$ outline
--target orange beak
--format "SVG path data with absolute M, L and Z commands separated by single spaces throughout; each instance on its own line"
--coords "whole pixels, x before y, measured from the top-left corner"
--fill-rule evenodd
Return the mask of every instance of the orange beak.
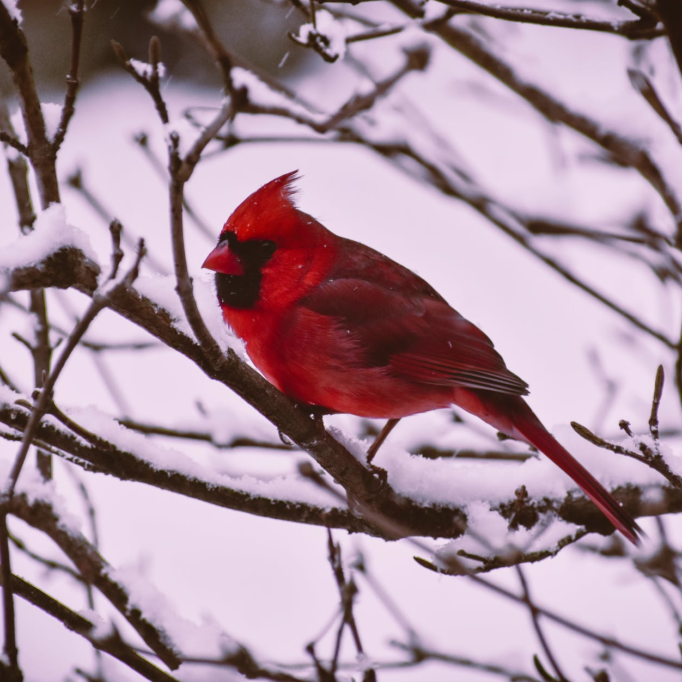
M 202 268 L 209 269 L 222 274 L 231 275 L 240 275 L 244 274 L 244 268 L 238 256 L 232 251 L 231 251 L 227 242 L 222 242 L 211 252 L 203 263 Z

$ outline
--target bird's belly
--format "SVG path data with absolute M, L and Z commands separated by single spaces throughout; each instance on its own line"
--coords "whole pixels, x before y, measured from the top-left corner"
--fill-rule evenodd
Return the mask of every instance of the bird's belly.
M 310 364 L 289 364 L 273 367 L 270 371 L 262 370 L 269 380 L 284 393 L 299 402 L 324 407 L 335 412 L 352 414 L 369 418 L 399 418 L 452 405 L 452 388 L 427 386 L 403 380 L 391 374 L 384 368 L 357 368 L 341 367 L 331 364 L 322 365 L 316 361 Z
M 309 386 L 297 386 L 295 397 L 292 391 L 284 391 L 301 401 L 309 404 L 323 406 L 336 412 L 352 414 L 369 418 L 395 419 L 452 405 L 452 390 L 414 385 L 392 378 L 369 376 L 345 372 L 341 375 L 336 377 L 332 374 L 324 378 L 323 383 Z

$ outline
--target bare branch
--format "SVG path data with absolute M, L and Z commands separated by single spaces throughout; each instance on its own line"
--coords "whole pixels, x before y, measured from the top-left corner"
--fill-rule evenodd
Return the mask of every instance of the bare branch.
M 7 64 L 12 74 L 13 81 L 22 102 L 22 111 L 28 139 L 27 151 L 36 173 L 43 209 L 52 203 L 58 203 L 60 199 L 59 186 L 56 173 L 56 153 L 47 137 L 46 128 L 29 58 L 27 41 L 23 32 L 4 5 L 0 2 L 0 56 Z
M 568 106 L 537 85 L 519 75 L 489 43 L 465 27 L 442 22 L 431 26 L 430 30 L 439 36 L 443 41 L 478 65 L 526 100 L 550 121 L 563 123 L 598 144 L 620 163 L 637 170 L 659 194 L 668 208 L 677 227 L 676 244 L 682 247 L 682 204 L 676 190 L 667 180 L 662 170 L 644 147 L 610 129 L 600 122 L 595 121 L 585 114 Z M 394 5 L 412 18 L 421 18 L 422 8 L 413 0 L 391 0 Z
M 400 81 L 408 74 L 413 71 L 422 71 L 427 68 L 430 57 L 428 46 L 406 50 L 405 55 L 406 59 L 404 65 L 393 75 L 377 84 L 371 93 L 355 95 L 325 122 L 320 132 L 337 128 L 341 122 L 351 118 L 361 112 L 371 109 L 379 98 L 383 97 Z
M 67 6 L 71 21 L 72 29 L 71 59 L 69 72 L 66 78 L 67 87 L 60 120 L 52 144 L 56 154 L 59 150 L 65 138 L 70 121 L 75 111 L 75 102 L 80 83 L 79 78 L 80 58 L 84 13 L 84 0 L 75 0 Z
M 0 142 L 4 143 L 24 155 L 28 155 L 28 148 L 16 138 L 8 133 L 4 131 L 0 131 Z
M 92 322 L 100 311 L 107 306 L 120 288 L 130 286 L 137 276 L 140 262 L 145 253 L 144 245 L 141 240 L 135 263 L 126 275 L 117 283 L 105 290 L 97 289 L 93 294 L 92 302 L 81 320 L 75 327 L 57 361 L 54 368 L 45 382 L 33 407 L 30 420 L 24 433 L 24 438 L 10 473 L 4 494 L 11 498 L 32 441 L 39 423 L 52 400 L 52 396 L 55 384 L 71 354 L 75 349 Z
M 456 666 L 480 671 L 501 677 L 504 677 L 513 682 L 538 682 L 537 678 L 516 670 L 509 669 L 502 666 L 474 660 L 470 658 L 437 651 L 420 645 L 408 644 L 393 640 L 389 643 L 397 649 L 411 655 L 414 661 L 419 663 L 425 660 L 433 660 Z M 390 666 L 380 666 L 385 668 Z
M 207 50 L 219 67 L 226 93 L 233 99 L 235 95 L 235 88 L 233 82 L 231 73 L 234 63 L 232 55 L 228 52 L 219 39 L 200 1 L 198 0 L 181 0 L 183 3 L 192 14 L 199 28 Z
M 508 21 L 547 26 L 602 32 L 616 34 L 634 40 L 657 37 L 663 34 L 663 29 L 658 25 L 653 15 L 635 20 L 623 21 L 608 21 L 593 19 L 581 14 L 569 14 L 558 11 L 547 11 L 516 7 L 505 7 L 497 5 L 489 5 L 469 0 L 438 0 L 443 4 L 458 10 L 495 18 Z
M 209 443 L 217 449 L 231 449 L 243 447 L 252 447 L 256 448 L 292 451 L 292 446 L 280 442 L 273 442 L 253 439 L 246 437 L 237 437 L 227 442 L 217 442 L 212 434 L 204 431 L 176 429 L 158 425 L 142 423 L 131 419 L 120 419 L 119 422 L 126 427 L 140 433 L 151 435 L 158 435 L 173 438 L 205 442 Z
M 38 608 L 64 624 L 68 629 L 85 638 L 96 648 L 114 657 L 145 678 L 153 682 L 179 682 L 176 678 L 161 670 L 139 655 L 134 649 L 123 642 L 115 630 L 107 637 L 98 637 L 93 634 L 94 624 L 82 615 L 73 611 L 52 597 L 31 584 L 12 574 L 11 579 L 11 587 L 13 592 Z
M 23 676 L 19 666 L 16 633 L 16 627 L 14 597 L 12 589 L 3 589 L 4 658 L 8 662 L 0 661 L 0 672 L 3 678 L 7 677 L 10 682 L 21 682 Z M 7 525 L 7 512 L 3 509 L 0 513 L 0 573 L 2 577 L 3 585 L 7 585 L 11 574 L 11 561 L 9 543 L 9 533 Z
M 655 442 L 657 443 L 659 439 L 659 425 L 658 412 L 661 400 L 664 382 L 664 375 L 663 366 L 659 365 L 656 374 L 655 384 L 649 423 L 650 432 Z
M 19 227 L 24 234 L 31 229 L 36 218 L 33 208 L 33 203 L 28 182 L 28 165 L 25 157 L 29 154 L 26 148 L 25 154 L 13 155 L 7 155 L 8 170 L 19 216 Z M 16 135 L 10 118 L 6 103 L 3 99 L 0 103 L 0 129 L 16 140 Z
M 118 582 L 111 574 L 111 567 L 83 535 L 74 529 L 65 527 L 59 517 L 48 503 L 43 501 L 30 502 L 23 494 L 16 494 L 11 500 L 6 502 L 6 510 L 49 536 L 72 561 L 86 581 L 94 585 L 126 619 L 161 659 L 172 669 L 176 668 L 180 663 L 177 652 L 168 635 L 162 628 L 150 622 L 136 604 L 132 603 L 124 585 Z
M 682 489 L 682 477 L 672 471 L 664 459 L 660 452 L 655 452 L 645 444 L 640 442 L 639 444 L 640 454 L 620 445 L 611 443 L 597 436 L 585 427 L 575 422 L 571 422 L 572 427 L 576 433 L 586 440 L 601 448 L 635 459 L 655 470 L 663 476 L 674 486 Z M 632 437 L 634 437 L 629 428 L 625 427 L 624 430 Z M 620 422 L 624 426 L 628 422 Z
M 111 45 L 119 63 L 137 82 L 141 84 L 152 98 L 161 121 L 165 124 L 169 123 L 169 116 L 166 104 L 161 94 L 159 84 L 159 62 L 151 64 L 151 74 L 144 73 L 135 66 L 128 57 L 122 45 L 113 39 Z M 153 37 L 150 42 L 150 52 L 158 57 L 160 46 L 157 38 Z M 153 43 L 156 47 L 151 47 Z
M 570 630 L 636 657 L 663 665 L 663 666 L 682 670 L 682 662 L 664 657 L 603 635 L 542 607 L 536 605 L 535 608 L 538 613 Z M 438 566 L 426 560 L 414 557 L 418 564 L 436 573 L 455 576 L 462 576 L 495 593 L 519 604 L 525 604 L 525 598 L 508 589 L 491 582 L 469 570 L 460 560 L 458 556 L 447 555 L 440 558 Z M 382 528 L 388 537 L 406 537 L 409 543 L 424 553 L 432 554 L 432 549 L 418 537 L 407 537 L 406 529 L 401 523 L 374 510 L 368 509 L 363 511 L 377 527 Z M 307 464 L 300 466 L 301 472 L 317 485 L 338 499 L 341 494 L 334 489 Z
M 668 125 L 680 144 L 682 144 L 682 127 L 673 117 L 657 92 L 652 82 L 646 74 L 639 69 L 629 68 L 628 75 L 633 86 L 649 104 L 664 122 Z
M 540 624 L 538 610 L 531 597 L 528 583 L 521 567 L 517 565 L 515 569 L 521 585 L 522 591 L 522 597 L 528 608 L 536 634 L 546 655 L 560 682 L 567 682 L 567 679 L 563 673 L 559 665 Z

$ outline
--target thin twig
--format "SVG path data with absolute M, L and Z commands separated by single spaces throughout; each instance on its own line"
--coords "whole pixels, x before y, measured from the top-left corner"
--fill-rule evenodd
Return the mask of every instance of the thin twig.
M 437 35 L 446 43 L 488 72 L 524 99 L 550 121 L 563 123 L 598 144 L 620 163 L 637 170 L 661 196 L 677 226 L 676 243 L 682 246 L 682 204 L 675 187 L 668 182 L 663 170 L 657 163 L 646 148 L 580 111 L 570 107 L 533 82 L 521 76 L 492 43 L 465 27 L 449 23 L 441 22 L 430 27 L 430 31 Z M 423 13 L 421 5 L 414 0 L 390 0 L 393 4 L 410 17 L 420 19 Z
M 75 102 L 80 83 L 79 78 L 80 59 L 84 14 L 84 0 L 75 0 L 67 5 L 67 10 L 71 19 L 72 31 L 71 56 L 69 73 L 66 78 L 67 85 L 64 102 L 58 127 L 52 142 L 55 153 L 59 150 L 65 138 L 70 121 L 75 111 Z
M 361 574 L 376 596 L 383 604 L 386 609 L 390 612 L 394 619 L 403 629 L 407 635 L 410 642 L 416 646 L 419 638 L 416 632 L 389 594 L 368 568 L 363 555 L 358 555 L 354 562 L 355 569 Z
M 668 125 L 680 144 L 682 144 L 682 127 L 673 117 L 657 92 L 652 82 L 644 72 L 638 69 L 630 68 L 628 71 L 628 75 L 633 86 L 644 98 L 664 122 Z
M 13 17 L 3 3 L 0 3 L 0 55 L 11 70 L 13 81 L 19 95 L 28 142 L 27 149 L 30 161 L 35 171 L 42 207 L 46 208 L 51 204 L 60 202 L 59 184 L 56 171 L 56 152 L 47 137 L 46 126 L 33 74 L 26 37 L 19 24 Z
M 656 448 L 658 449 L 659 433 L 659 423 L 658 412 L 661 400 L 664 383 L 664 373 L 663 366 L 659 365 L 656 374 L 655 383 L 650 416 L 649 421 L 649 427 L 651 435 L 656 444 Z
M 469 0 L 438 0 L 443 4 L 464 12 L 469 12 L 502 20 L 553 27 L 568 28 L 617 34 L 630 39 L 656 38 L 664 33 L 662 27 L 658 26 L 654 16 L 650 15 L 645 19 L 641 18 L 625 21 L 610 21 L 594 19 L 581 14 L 569 14 L 558 11 L 547 11 L 518 7 L 505 7 L 498 5 L 489 5 Z
M 112 48 L 120 64 L 138 83 L 142 85 L 151 97 L 155 105 L 159 116 L 164 124 L 168 124 L 170 120 L 166 104 L 161 94 L 159 84 L 159 66 L 160 42 L 157 37 L 152 37 L 149 46 L 149 53 L 153 60 L 151 64 L 151 74 L 141 73 L 131 62 L 121 44 L 114 40 L 111 41 Z
M 191 13 L 195 20 L 200 30 L 200 34 L 209 53 L 212 57 L 220 70 L 226 94 L 233 100 L 236 94 L 232 78 L 232 69 L 234 65 L 234 59 L 218 38 L 212 25 L 200 1 L 198 0 L 181 0 L 185 6 Z
M 16 594 L 62 623 L 70 630 L 85 638 L 96 648 L 114 657 L 146 679 L 152 682 L 179 682 L 176 678 L 170 675 L 143 658 L 131 647 L 123 642 L 113 627 L 111 634 L 105 637 L 97 636 L 93 633 L 95 625 L 82 615 L 73 611 L 52 597 L 31 584 L 12 574 L 11 579 L 12 591 Z M 3 586 L 7 584 L 3 575 Z
M 70 566 L 54 560 L 46 558 L 30 550 L 24 541 L 10 533 L 9 538 L 13 545 L 23 554 L 50 571 L 57 571 L 68 576 L 79 583 L 84 584 L 85 582 L 82 576 Z
M 4 656 L 8 662 L 0 661 L 0 672 L 3 679 L 7 676 L 8 682 L 20 682 L 23 678 L 19 665 L 16 635 L 16 624 L 14 598 L 13 589 L 3 589 L 3 613 L 4 635 Z M 11 574 L 11 563 L 9 543 L 9 533 L 7 525 L 7 513 L 3 508 L 0 512 L 0 573 L 2 577 L 3 585 L 8 585 Z
M 92 360 L 100 376 L 101 380 L 122 416 L 130 413 L 128 402 L 119 387 L 107 364 L 106 360 L 102 355 L 101 350 L 138 350 L 146 348 L 150 344 L 94 344 L 82 339 L 79 345 L 92 351 Z M 78 316 L 75 312 L 68 297 L 60 295 L 60 291 L 54 291 L 55 297 L 67 313 L 73 318 L 74 322 L 78 320 Z M 112 227 L 122 229 L 118 221 L 112 221 Z M 68 338 L 68 333 L 62 335 Z M 124 252 L 120 251 L 121 258 Z
M 29 501 L 25 495 L 17 493 L 7 504 L 7 511 L 50 537 L 74 564 L 86 581 L 92 583 L 121 614 L 146 643 L 167 666 L 174 670 L 179 664 L 178 649 L 162 626 L 157 625 L 132 601 L 126 585 L 117 579 L 111 565 L 101 556 L 90 542 L 78 531 L 65 525 L 52 506 L 46 501 Z
M 585 627 L 547 609 L 536 605 L 537 613 L 583 636 L 642 659 L 675 669 L 682 670 L 682 662 L 664 657 L 637 647 L 629 645 Z M 464 576 L 468 579 L 514 602 L 525 605 L 524 598 L 508 589 L 474 574 L 455 556 L 450 555 L 442 559 L 447 564 L 445 573 L 450 569 L 453 575 Z M 387 537 L 401 537 L 424 553 L 431 554 L 433 549 L 419 538 L 406 535 L 406 529 L 400 523 L 378 512 L 362 507 L 362 513 L 370 518 L 373 524 L 383 529 Z M 334 498 L 343 500 L 343 496 L 313 469 L 309 463 L 304 463 L 298 468 L 304 476 L 326 491 Z M 440 567 L 422 560 L 417 563 L 439 574 L 444 573 Z
M 328 543 L 328 558 L 339 592 L 342 617 L 337 634 L 330 670 L 331 675 L 336 674 L 341 648 L 342 635 L 346 625 L 351 631 L 358 655 L 362 655 L 364 652 L 358 628 L 353 609 L 358 591 L 354 579 L 347 580 L 344 573 L 340 545 L 334 542 L 331 529 L 327 529 Z
M 18 393 L 20 392 L 18 386 L 12 380 L 2 367 L 0 365 L 0 383 L 7 386 L 14 391 Z
M 25 154 L 6 154 L 8 169 L 19 218 L 20 231 L 25 234 L 31 230 L 36 218 L 28 180 L 28 166 L 26 158 L 28 149 Z M 11 137 L 16 138 L 16 134 L 13 127 L 6 102 L 3 98 L 0 102 L 0 130 L 6 131 Z
M 423 71 L 427 68 L 430 57 L 430 53 L 427 47 L 423 46 L 405 50 L 405 63 L 393 75 L 376 84 L 373 90 L 366 94 L 356 94 L 322 125 L 318 132 L 324 132 L 338 127 L 340 123 L 364 111 L 371 109 L 379 99 L 383 97 L 408 74 L 414 71 Z
M 432 649 L 418 645 L 406 644 L 392 639 L 390 645 L 412 656 L 414 662 L 420 663 L 426 660 L 431 660 L 480 671 L 506 678 L 511 682 L 539 682 L 538 678 L 498 665 L 476 661 L 469 658 L 436 651 Z M 382 664 L 381 669 L 391 668 L 393 666 Z
M 582 425 L 576 422 L 571 422 L 572 427 L 576 433 L 584 439 L 600 448 L 635 459 L 653 469 L 662 475 L 674 486 L 682 489 L 682 477 L 673 472 L 658 449 L 655 451 L 642 441 L 638 443 L 640 453 L 635 452 L 623 446 L 609 442 L 601 438 Z M 626 421 L 622 420 L 619 425 L 631 439 L 635 437 Z
M 624 455 L 636 459 L 641 462 L 645 462 L 644 456 L 629 450 L 623 446 L 607 441 L 593 433 L 586 427 L 576 422 L 571 422 L 572 428 L 579 436 L 600 448 L 605 449 L 614 453 Z
M 258 662 L 244 646 L 240 644 L 235 654 L 229 654 L 221 658 L 216 658 L 185 656 L 181 657 L 182 663 L 234 668 L 248 679 L 264 679 L 273 682 L 310 682 L 309 678 L 304 679 L 287 673 L 271 669 Z
M 28 157 L 28 148 L 14 136 L 4 131 L 0 131 L 0 142 L 7 145 L 11 147 L 23 155 Z
M 53 349 L 50 342 L 50 326 L 47 311 L 45 289 L 39 289 L 30 291 L 30 312 L 33 316 L 35 344 L 29 345 L 34 364 L 34 384 L 36 390 L 41 390 L 47 377 L 50 372 Z M 38 450 L 37 459 L 37 465 L 44 479 L 48 480 L 52 478 L 52 464 L 50 456 Z
M 120 222 L 104 205 L 85 181 L 81 170 L 77 169 L 66 180 L 68 186 L 77 191 L 86 202 L 109 227 L 115 221 Z M 145 258 L 145 264 L 150 267 L 159 274 L 166 275 L 171 273 L 152 253 L 148 252 Z M 133 249 L 136 247 L 137 241 L 131 234 L 129 229 L 126 228 L 121 231 L 121 238 L 126 247 Z
M 246 437 L 236 437 L 226 442 L 217 441 L 211 432 L 185 429 L 176 429 L 158 425 L 142 423 L 131 419 L 118 419 L 119 423 L 128 428 L 138 432 L 150 435 L 158 435 L 173 438 L 206 442 L 218 449 L 231 449 L 245 447 L 291 451 L 293 446 L 280 442 L 274 442 L 258 440 Z
M 566 682 L 567 680 L 560 667 L 553 653 L 548 641 L 540 624 L 538 611 L 531 597 L 529 587 L 522 568 L 518 564 L 515 568 L 522 590 L 522 597 L 528 608 L 536 634 L 545 654 L 556 674 L 561 682 Z

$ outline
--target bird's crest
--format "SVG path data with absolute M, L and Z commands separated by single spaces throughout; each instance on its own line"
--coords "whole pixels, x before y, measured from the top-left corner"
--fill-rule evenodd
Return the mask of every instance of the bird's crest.
M 299 218 L 293 198 L 297 190 L 293 184 L 299 179 L 298 170 L 285 174 L 267 183 L 254 192 L 237 207 L 224 226 L 223 231 L 230 231 L 235 233 L 240 240 L 263 238 L 271 239 L 275 236 L 284 232 Z

